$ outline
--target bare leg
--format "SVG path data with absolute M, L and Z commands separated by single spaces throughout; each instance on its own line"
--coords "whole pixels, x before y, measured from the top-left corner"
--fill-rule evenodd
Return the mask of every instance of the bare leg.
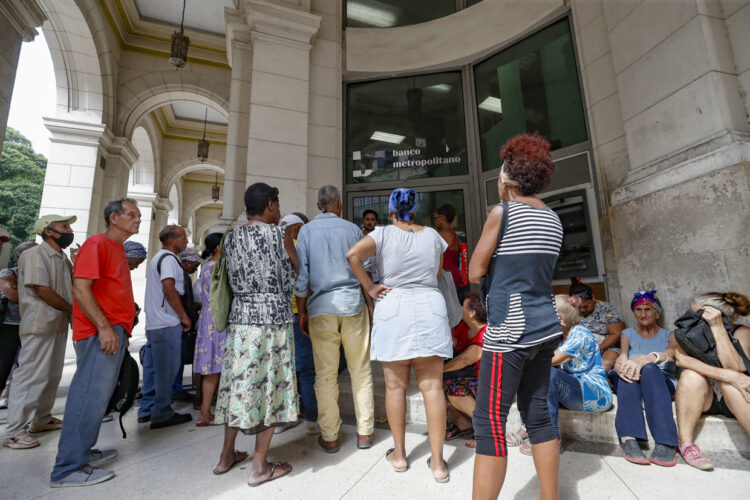
M 411 360 L 403 360 L 405 361 L 383 362 L 383 367 L 386 389 L 386 411 L 394 442 L 394 450 L 387 458 L 394 467 L 402 468 L 408 465 L 405 449 L 405 424 L 406 402 L 406 393 L 409 383 Z
M 722 393 L 727 405 L 743 428 L 750 435 L 750 404 L 736 388 L 730 384 L 722 382 L 721 385 Z
M 220 378 L 220 374 L 216 373 L 202 376 L 202 399 L 199 420 L 206 421 L 210 418 L 211 414 L 210 410 L 213 397 L 219 383 Z
M 462 418 L 468 420 L 466 417 L 470 419 L 473 414 L 475 406 L 475 399 L 470 396 L 459 397 L 453 396 L 448 396 L 448 399 L 451 405 L 462 414 Z M 468 423 L 471 425 L 471 422 Z
M 606 372 L 608 372 L 613 369 L 615 363 L 620 353 L 612 350 L 608 350 L 601 353 L 602 361 L 603 366 Z
M 504 482 L 507 469 L 507 457 L 499 457 L 477 454 L 475 458 L 473 480 L 473 494 L 472 498 L 475 500 L 497 500 Z M 488 478 L 493 478 L 493 480 L 488 480 Z
M 540 484 L 540 500 L 556 500 L 558 496 L 559 458 L 559 440 L 556 439 L 538 444 L 532 444 L 532 453 L 535 466 Z
M 443 450 L 446 428 L 446 403 L 442 387 L 443 361 L 441 357 L 434 356 L 426 358 L 417 358 L 413 360 L 414 370 L 420 390 L 423 394 L 428 424 L 428 432 L 431 449 L 431 467 L 433 474 L 436 478 L 445 478 L 448 474 L 447 466 L 444 461 Z
M 248 483 L 253 484 L 264 481 L 270 478 L 272 466 L 267 460 L 268 453 L 271 441 L 274 434 L 274 428 L 269 428 L 256 434 L 255 450 L 254 451 L 252 468 L 248 478 Z M 292 468 L 290 464 L 285 463 L 275 469 L 273 473 L 275 477 L 288 473 Z
M 711 404 L 713 397 L 708 379 L 694 371 L 687 369 L 682 372 L 677 386 L 675 398 L 677 419 L 679 444 L 694 443 L 694 430 L 702 412 L 708 410 Z
M 215 473 L 222 473 L 230 469 L 235 462 L 245 458 L 247 454 L 243 452 L 235 452 L 235 443 L 238 431 L 237 429 L 231 428 L 225 424 L 224 440 L 219 462 L 216 468 L 214 469 Z

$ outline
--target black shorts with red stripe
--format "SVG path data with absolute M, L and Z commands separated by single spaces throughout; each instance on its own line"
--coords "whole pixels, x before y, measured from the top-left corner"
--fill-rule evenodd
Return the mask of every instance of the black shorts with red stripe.
M 502 457 L 507 456 L 506 435 L 506 424 L 509 410 L 515 396 L 517 396 L 518 408 L 532 444 L 542 443 L 559 438 L 550 420 L 547 400 L 550 378 L 551 360 L 555 350 L 559 344 L 559 337 L 541 344 L 527 348 L 501 353 L 484 350 L 481 358 L 478 389 L 473 417 L 474 434 L 477 445 L 476 451 L 478 454 Z

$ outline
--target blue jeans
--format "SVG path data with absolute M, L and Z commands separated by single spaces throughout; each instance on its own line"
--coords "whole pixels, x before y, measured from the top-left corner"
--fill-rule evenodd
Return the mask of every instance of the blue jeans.
M 144 358 L 144 380 L 142 386 L 142 397 L 138 414 L 142 416 L 150 415 L 152 423 L 168 420 L 174 413 L 171 407 L 172 385 L 181 363 L 181 353 L 182 329 L 181 324 L 161 329 L 147 330 L 146 335 L 148 340 Z
M 77 368 L 68 393 L 64 416 L 64 424 L 59 438 L 57 459 L 51 475 L 51 481 L 60 480 L 89 463 L 91 449 L 96 443 L 104 414 L 115 388 L 126 349 L 127 337 L 122 326 L 113 326 L 120 341 L 119 351 L 112 355 L 105 354 L 102 350 L 98 334 L 83 340 L 74 341 L 77 358 Z
M 311 340 L 300 330 L 297 313 L 295 314 L 293 326 L 295 345 L 295 369 L 298 375 L 299 390 L 306 421 L 316 422 L 318 417 L 317 401 L 314 389 L 315 375 L 315 368 Z
M 180 363 L 177 374 L 172 384 L 172 393 L 174 394 L 184 390 L 183 382 L 184 372 L 184 365 L 182 362 L 187 347 L 184 341 L 181 341 L 180 358 Z
M 677 430 L 672 411 L 672 397 L 676 389 L 672 383 L 657 365 L 649 363 L 643 366 L 639 381 L 628 383 L 621 379 L 613 369 L 609 374 L 609 378 L 613 385 L 618 398 L 617 411 L 615 425 L 618 437 L 629 436 L 641 440 L 647 440 L 643 409 L 645 409 L 646 419 L 655 443 L 676 447 L 678 443 Z
M 550 419 L 559 437 L 558 415 L 560 406 L 570 410 L 583 411 L 583 396 L 580 382 L 572 375 L 556 368 L 552 368 L 550 372 L 550 385 L 547 400 L 549 409 Z

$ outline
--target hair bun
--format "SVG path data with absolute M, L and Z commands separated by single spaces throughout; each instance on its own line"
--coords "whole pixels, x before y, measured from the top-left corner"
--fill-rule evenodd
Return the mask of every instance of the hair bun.
M 736 292 L 727 292 L 722 295 L 722 300 L 733 308 L 735 313 L 740 316 L 747 316 L 750 312 L 750 299 L 744 295 Z

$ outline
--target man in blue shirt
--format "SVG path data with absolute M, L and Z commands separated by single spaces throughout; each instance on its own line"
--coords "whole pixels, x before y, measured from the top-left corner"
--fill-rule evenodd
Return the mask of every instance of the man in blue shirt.
M 315 390 L 318 406 L 318 422 L 321 432 L 319 443 L 326 453 L 336 453 L 339 449 L 339 432 L 338 383 L 339 349 L 343 347 L 351 379 L 357 423 L 358 448 L 364 449 L 372 447 L 374 433 L 374 405 L 370 361 L 369 312 L 370 300 L 365 301 L 361 288 L 346 259 L 346 252 L 363 237 L 362 231 L 355 225 L 340 218 L 342 211 L 342 203 L 339 189 L 327 184 L 318 191 L 318 207 L 322 212 L 300 230 L 297 242 L 297 251 L 300 270 L 295 290 L 300 327 L 311 338 L 315 364 Z

